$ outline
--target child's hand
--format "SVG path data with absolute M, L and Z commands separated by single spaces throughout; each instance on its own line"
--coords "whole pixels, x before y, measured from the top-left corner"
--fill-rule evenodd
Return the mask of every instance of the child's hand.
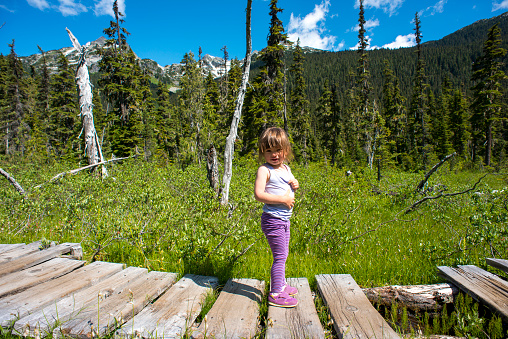
M 282 203 L 290 209 L 292 209 L 294 205 L 295 200 L 291 190 L 289 188 L 284 196 L 282 196 Z
M 299 187 L 299 183 L 298 180 L 294 178 L 295 179 L 291 179 L 288 183 L 291 187 L 294 190 L 292 191 L 296 191 Z

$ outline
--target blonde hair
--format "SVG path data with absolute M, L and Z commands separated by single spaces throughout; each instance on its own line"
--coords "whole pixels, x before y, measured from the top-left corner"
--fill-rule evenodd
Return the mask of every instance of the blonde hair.
M 271 127 L 264 130 L 261 134 L 259 138 L 258 145 L 258 158 L 260 163 L 264 163 L 264 153 L 267 149 L 274 148 L 278 148 L 282 149 L 284 156 L 284 161 L 291 161 L 293 157 L 292 149 L 290 144 L 289 139 L 284 129 L 277 127 Z

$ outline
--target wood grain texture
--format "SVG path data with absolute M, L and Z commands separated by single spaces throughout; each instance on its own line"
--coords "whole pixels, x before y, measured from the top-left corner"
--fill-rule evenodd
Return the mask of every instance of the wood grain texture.
M 1 254 L 5 252 L 10 251 L 14 249 L 25 245 L 25 243 L 18 243 L 16 244 L 0 244 L 0 254 Z
M 268 316 L 266 334 L 266 339 L 287 338 L 313 338 L 320 339 L 325 337 L 323 328 L 321 324 L 315 308 L 314 302 L 307 278 L 288 278 L 287 283 L 291 286 L 298 288 L 298 295 L 295 297 L 298 301 L 298 305 L 294 308 L 285 308 L 269 306 L 268 311 Z
M 0 252 L 0 263 L 5 263 L 26 255 L 40 251 L 40 247 L 42 243 L 41 241 L 37 241 L 29 244 L 23 244 L 20 246 L 15 246 L 4 251 Z
M 348 274 L 339 274 L 335 275 L 317 275 L 316 278 L 319 291 L 329 309 L 333 323 L 334 329 L 338 333 L 339 337 L 351 339 L 369 339 L 374 338 L 378 339 L 399 338 L 397 334 L 386 322 L 380 314 L 376 311 L 352 277 Z
M 21 292 L 26 289 L 31 287 L 59 277 L 68 273 L 84 265 L 85 261 L 81 261 L 64 258 L 55 258 L 48 261 L 21 271 L 15 272 L 4 276 L 0 278 L 0 297 Z
M 0 300 L 0 326 L 7 327 L 19 318 L 23 317 L 44 307 L 49 304 L 53 304 L 71 293 L 78 291 L 102 280 L 123 269 L 123 264 L 100 262 L 95 262 L 90 264 L 63 276 L 32 287 L 22 292 L 2 298 Z
M 150 273 L 140 276 L 124 287 L 103 300 L 98 305 L 96 299 L 91 303 L 86 304 L 81 312 L 71 319 L 55 329 L 53 332 L 54 337 L 91 338 L 98 335 L 102 337 L 117 327 L 129 320 L 143 309 L 147 305 L 166 291 L 169 287 L 175 283 L 178 274 L 152 271 Z
M 0 277 L 10 273 L 22 270 L 39 264 L 66 253 L 70 253 L 77 246 L 80 244 L 68 243 L 64 243 L 56 246 L 52 247 L 42 250 L 38 250 L 36 252 L 13 259 L 9 261 L 0 263 Z
M 486 260 L 487 264 L 498 269 L 504 271 L 502 272 L 508 273 L 508 260 L 503 259 L 491 258 L 486 258 Z
M 487 305 L 493 311 L 503 317 L 505 321 L 508 320 L 508 282 L 489 272 L 472 265 L 462 265 L 455 268 L 443 266 L 438 267 L 439 273 L 446 279 L 456 285 L 475 299 Z
M 241 338 L 251 338 L 255 336 L 258 330 L 259 303 L 262 301 L 265 285 L 264 281 L 252 279 L 230 279 L 224 287 L 215 303 L 206 316 L 206 321 L 203 321 L 198 328 L 193 334 L 193 338 L 222 338 L 226 339 Z
M 147 275 L 147 269 L 133 267 L 129 267 L 97 283 L 77 292 L 67 296 L 59 301 L 55 302 L 16 321 L 13 330 L 13 334 L 22 335 L 27 335 L 35 337 L 39 334 L 50 334 L 53 330 L 55 323 L 64 323 L 79 316 L 81 314 L 91 308 L 98 310 L 102 302 L 142 275 Z
M 132 319 L 123 325 L 116 333 L 120 337 L 129 337 L 136 336 L 146 338 L 181 338 L 190 328 L 201 311 L 202 303 L 209 292 L 218 285 L 218 279 L 214 277 L 203 276 L 188 274 L 183 277 L 155 302 L 147 307 Z

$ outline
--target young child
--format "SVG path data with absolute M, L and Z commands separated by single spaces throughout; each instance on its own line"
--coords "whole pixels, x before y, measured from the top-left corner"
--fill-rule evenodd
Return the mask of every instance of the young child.
M 284 163 L 292 158 L 291 146 L 285 131 L 280 128 L 273 127 L 267 129 L 261 134 L 258 144 L 260 161 L 265 163 L 258 168 L 254 190 L 256 200 L 264 203 L 261 219 L 261 227 L 267 239 L 273 255 L 273 263 L 271 269 L 271 287 L 268 299 L 270 305 L 282 307 L 295 307 L 299 301 L 292 297 L 298 293 L 297 289 L 286 284 L 285 275 L 285 266 L 288 254 L 288 249 L 290 237 L 290 219 L 295 200 L 294 191 L 299 188 L 299 183 L 294 177 L 289 167 Z

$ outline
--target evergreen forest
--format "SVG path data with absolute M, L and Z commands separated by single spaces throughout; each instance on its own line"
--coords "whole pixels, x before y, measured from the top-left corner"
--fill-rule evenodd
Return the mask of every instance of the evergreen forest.
M 0 221 L 0 243 L 51 241 L 81 243 L 86 261 L 118 262 L 160 271 L 218 276 L 221 285 L 231 278 L 246 277 L 269 281 L 272 256 L 259 225 L 262 204 L 254 199 L 253 191 L 258 157 L 258 137 L 265 128 L 275 126 L 285 129 L 293 147 L 292 171 L 300 183 L 291 220 L 291 239 L 286 276 L 308 278 L 311 288 L 316 291 L 315 274 L 351 274 L 361 287 L 441 283 L 436 266 L 471 264 L 486 269 L 485 257 L 508 258 L 508 109 L 507 83 L 508 13 L 477 22 L 439 40 L 422 43 L 425 28 L 417 12 L 413 18 L 416 47 L 371 50 L 366 35 L 363 0 L 359 1 L 357 50 L 330 52 L 311 49 L 288 41 L 277 0 L 264 1 L 270 22 L 266 47 L 253 55 L 247 86 L 243 60 L 229 58 L 227 46 L 223 46 L 222 75 L 216 77 L 203 66 L 203 49 L 183 55 L 178 86 L 136 56 L 129 43 L 129 23 L 113 2 L 114 19 L 104 23 L 105 44 L 93 55 L 82 53 L 77 63 L 58 51 L 40 51 L 36 58 L 17 56 L 15 39 L 10 42 L 10 54 L 0 56 Z M 417 321 L 409 325 L 395 305 L 380 310 L 393 327 L 412 338 L 417 333 L 483 338 L 506 338 L 508 326 L 501 318 L 469 300 L 438 315 L 416 314 Z M 77 76 L 89 56 L 101 59 L 90 71 L 90 104 L 82 104 L 83 92 Z M 231 195 L 223 204 L 227 146 L 233 141 Z M 318 297 L 314 300 L 330 339 L 334 336 L 327 310 Z M 267 320 L 267 303 L 260 320 Z
M 289 41 L 277 14 L 282 11 L 273 0 L 269 9 L 271 20 L 266 48 L 253 56 L 252 70 L 235 148 L 238 157 L 255 153 L 258 134 L 269 125 L 285 128 L 293 143 L 296 162 L 303 163 L 324 161 L 340 167 L 354 168 L 363 166 L 409 170 L 422 170 L 455 151 L 457 155 L 454 161 L 464 168 L 492 167 L 498 170 L 506 164 L 507 132 L 505 88 L 507 15 L 477 22 L 437 41 L 420 43 L 423 29 L 418 16 L 414 18 L 417 46 L 410 48 L 369 50 L 364 28 L 359 31 L 359 50 L 328 52 L 307 49 Z M 183 74 L 176 93 L 170 92 L 168 83 L 142 65 L 128 45 L 128 23 L 122 20 L 122 13 L 115 11 L 117 19 L 104 29 L 108 42 L 100 51 L 99 71 L 90 75 L 94 85 L 94 122 L 105 157 L 123 157 L 136 153 L 148 160 L 156 158 L 186 166 L 202 162 L 212 145 L 222 157 L 242 74 L 242 62 L 236 59 L 228 60 L 227 46 L 224 46 L 224 73 L 218 79 L 203 70 L 201 47 L 197 56 L 190 52 L 182 57 Z M 41 159 L 84 161 L 84 153 L 74 76 L 75 68 L 63 55 L 59 55 L 57 68 L 48 66 L 43 48 L 37 64 L 23 63 L 17 55 L 14 40 L 10 43 L 11 53 L 0 57 L 0 140 L 0 154 L 5 157 L 33 157 Z M 358 19 L 361 28 L 365 22 L 363 8 Z

